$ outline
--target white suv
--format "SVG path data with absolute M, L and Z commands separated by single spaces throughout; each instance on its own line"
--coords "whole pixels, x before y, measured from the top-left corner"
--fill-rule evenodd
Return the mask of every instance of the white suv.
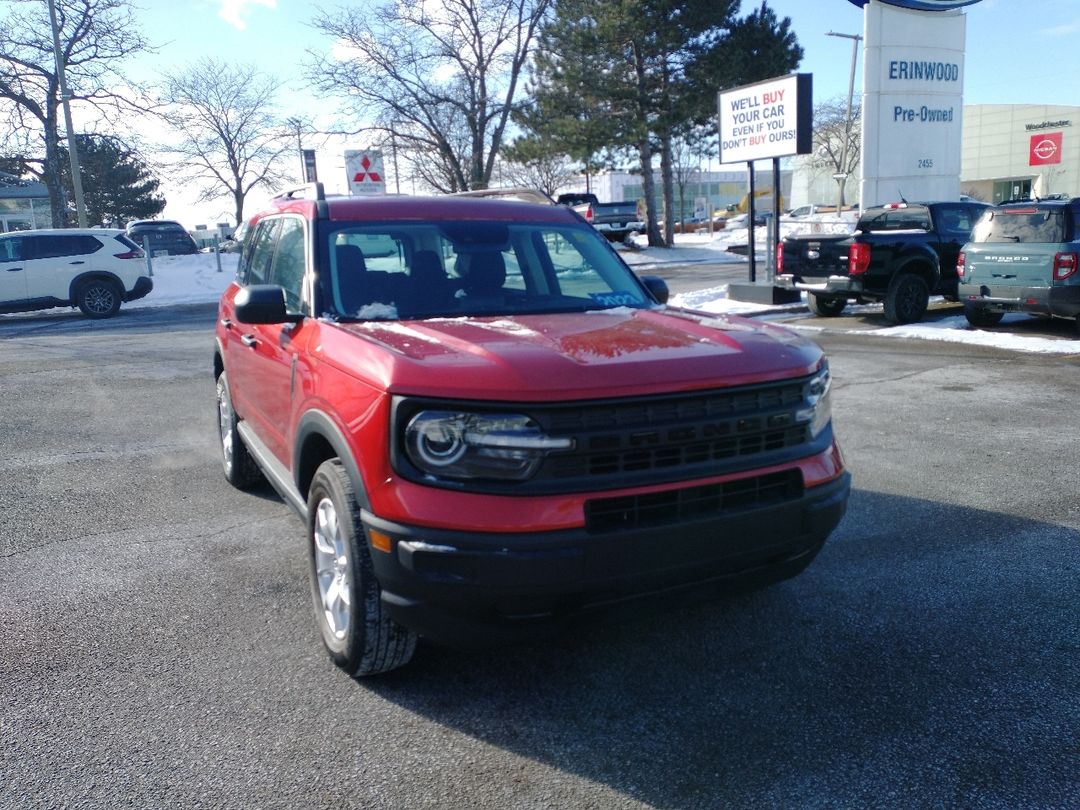
M 145 297 L 152 289 L 153 283 L 147 272 L 143 251 L 119 229 L 57 229 L 14 232 L 0 235 L 0 313 L 21 312 L 63 306 L 77 307 L 89 318 L 104 318 L 114 315 L 122 303 Z

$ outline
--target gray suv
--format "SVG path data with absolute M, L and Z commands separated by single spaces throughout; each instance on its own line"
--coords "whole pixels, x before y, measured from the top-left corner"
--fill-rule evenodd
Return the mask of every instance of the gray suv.
M 1080 327 L 1080 234 L 1076 225 L 1080 220 L 1080 198 L 1013 201 L 987 209 L 973 228 L 970 239 L 958 257 L 959 299 L 963 302 L 966 317 L 971 324 L 979 327 L 992 326 L 1000 322 L 1005 312 L 1016 311 L 1038 316 L 1071 319 Z

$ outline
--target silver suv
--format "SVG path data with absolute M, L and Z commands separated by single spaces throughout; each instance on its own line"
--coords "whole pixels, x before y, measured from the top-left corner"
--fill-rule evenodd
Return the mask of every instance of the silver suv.
M 61 230 L 37 230 L 0 234 L 0 313 L 22 312 L 62 306 L 78 307 L 89 318 L 104 318 L 116 314 L 121 304 L 146 296 L 154 287 L 145 264 L 143 251 L 119 229 L 65 229 Z

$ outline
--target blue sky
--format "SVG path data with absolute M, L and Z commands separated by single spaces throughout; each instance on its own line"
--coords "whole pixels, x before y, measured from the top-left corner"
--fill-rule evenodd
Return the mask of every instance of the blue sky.
M 142 58 L 131 73 L 141 79 L 150 79 L 164 71 L 177 69 L 207 54 L 231 62 L 251 63 L 286 82 L 292 91 L 285 98 L 287 114 L 327 113 L 332 105 L 312 99 L 303 88 L 301 69 L 308 48 L 327 50 L 331 44 L 309 26 L 317 5 L 305 0 L 188 0 L 177 14 L 178 0 L 143 0 L 138 18 L 146 35 L 160 47 L 156 56 Z M 1080 35 L 1080 3 L 1075 0 L 983 0 L 964 9 L 968 17 L 965 89 L 965 104 L 1041 103 L 1080 106 L 1080 92 L 1073 77 L 1070 55 Z M 847 0 L 767 0 L 778 15 L 790 17 L 805 54 L 800 71 L 814 74 L 814 99 L 847 98 L 852 41 L 826 35 L 830 32 L 862 34 L 862 10 Z M 188 214 L 171 205 L 166 214 L 184 219 L 214 220 L 219 211 L 206 209 Z M 320 157 L 320 178 L 344 173 Z M 354 0 L 330 0 L 316 4 L 328 11 L 343 4 L 364 6 Z M 742 0 L 742 14 L 750 13 L 761 0 Z M 862 57 L 860 53 L 856 77 L 856 95 L 861 85 Z
M 1038 103 L 1080 105 L 1080 93 L 1072 83 L 1067 62 L 1080 34 L 1080 4 L 1075 0 L 983 0 L 966 8 L 968 23 L 965 103 Z M 254 63 L 286 80 L 297 79 L 296 67 L 307 47 L 326 48 L 327 42 L 308 26 L 316 5 L 330 10 L 342 4 L 365 5 L 344 0 L 313 4 L 307 0 L 190 0 L 180 19 L 174 3 L 163 0 L 148 0 L 137 15 L 150 39 L 163 43 L 156 58 L 143 60 L 139 72 L 150 73 L 213 53 L 223 59 Z M 800 70 L 815 74 L 815 98 L 846 96 L 850 65 L 851 41 L 827 36 L 827 32 L 862 34 L 862 11 L 848 0 L 767 0 L 780 16 L 789 16 L 806 56 Z M 758 3 L 753 0 L 743 0 L 742 13 L 749 13 Z M 861 78 L 861 56 L 856 86 Z

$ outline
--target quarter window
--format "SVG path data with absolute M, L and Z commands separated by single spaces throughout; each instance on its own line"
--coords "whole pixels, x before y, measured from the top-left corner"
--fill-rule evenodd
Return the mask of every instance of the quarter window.
M 271 282 L 284 288 L 287 307 L 291 311 L 299 311 L 301 306 L 303 283 L 306 265 L 305 256 L 304 226 L 300 219 L 289 217 L 282 220 L 276 253 L 274 258 Z
M 277 233 L 281 223 L 281 219 L 262 220 L 257 227 L 250 248 L 244 255 L 245 260 L 238 273 L 242 284 L 263 284 L 268 283 L 276 240 Z

